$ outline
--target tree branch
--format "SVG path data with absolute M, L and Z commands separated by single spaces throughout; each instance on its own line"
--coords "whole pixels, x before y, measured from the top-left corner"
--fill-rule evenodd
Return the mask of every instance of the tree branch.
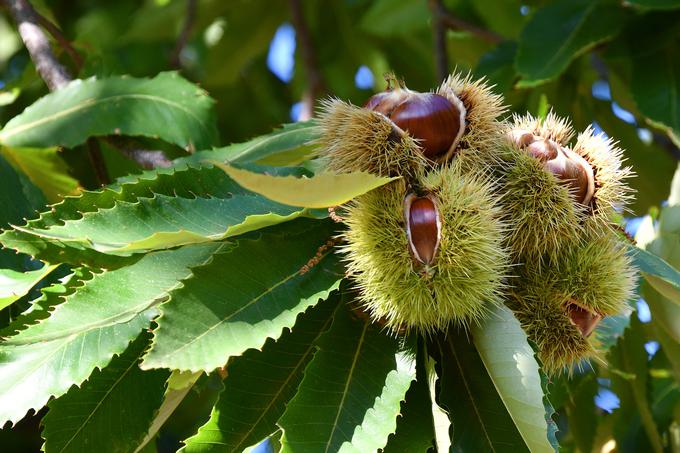
M 57 90 L 70 82 L 71 78 L 66 70 L 58 61 L 54 55 L 50 47 L 49 41 L 38 24 L 40 21 L 32 7 L 26 0 L 4 0 L 4 1 L 16 23 L 20 35 L 35 65 L 38 72 L 51 91 Z
M 83 65 L 83 61 L 80 55 L 71 44 L 71 42 L 67 39 L 59 28 L 53 23 L 36 11 L 34 11 L 39 24 L 41 26 L 48 31 L 70 57 L 74 64 L 76 69 L 76 73 L 79 73 Z
M 314 105 L 316 100 L 325 90 L 325 85 L 317 63 L 310 33 L 305 21 L 300 0 L 289 0 L 289 5 L 291 12 L 292 20 L 296 33 L 297 41 L 300 47 L 308 84 L 307 89 L 303 97 L 303 108 L 299 119 L 305 120 L 311 118 L 313 114 Z
M 430 0 L 428 3 L 433 16 L 434 53 L 435 57 L 435 67 L 438 81 L 442 81 L 448 76 L 448 59 L 446 41 L 446 27 L 441 12 L 444 8 L 441 0 Z
M 109 145 L 117 149 L 127 158 L 136 162 L 144 169 L 165 168 L 172 166 L 172 161 L 166 157 L 163 151 L 159 150 L 147 150 L 135 146 L 134 140 L 130 140 L 119 136 L 107 136 L 104 139 Z
M 191 35 L 191 32 L 195 21 L 197 6 L 196 0 L 187 0 L 187 6 L 185 18 L 179 35 L 177 39 L 175 47 L 171 55 L 170 60 L 171 66 L 179 70 L 181 67 L 181 54 Z
M 503 36 L 463 20 L 454 15 L 439 1 L 434 1 L 434 7 L 433 12 L 436 18 L 442 22 L 447 28 L 458 30 L 466 31 L 492 44 L 498 44 L 505 40 Z

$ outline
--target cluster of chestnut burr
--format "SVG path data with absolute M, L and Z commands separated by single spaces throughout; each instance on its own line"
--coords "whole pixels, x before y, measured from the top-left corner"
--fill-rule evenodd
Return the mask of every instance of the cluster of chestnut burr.
M 572 142 L 574 132 L 567 121 L 551 114 L 539 119 L 529 115 L 504 118 L 503 99 L 482 81 L 454 73 L 435 92 L 421 93 L 407 89 L 403 82 L 389 76 L 387 90 L 370 98 L 363 108 L 335 99 L 326 101 L 321 118 L 322 148 L 327 170 L 340 173 L 361 171 L 399 178 L 338 208 L 346 226 L 341 251 L 361 304 L 374 321 L 396 333 L 412 331 L 427 334 L 456 325 L 465 327 L 482 321 L 496 305 L 506 304 L 514 313 L 531 340 L 537 345 L 544 367 L 550 372 L 560 372 L 593 355 L 597 348 L 596 326 L 602 318 L 621 312 L 632 295 L 636 274 L 626 253 L 626 247 L 616 228 L 616 219 L 631 196 L 626 181 L 631 169 L 622 166 L 622 151 L 607 137 L 587 129 Z

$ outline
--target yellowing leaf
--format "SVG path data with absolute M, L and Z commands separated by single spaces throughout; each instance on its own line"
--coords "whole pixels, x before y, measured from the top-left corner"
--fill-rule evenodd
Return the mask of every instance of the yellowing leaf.
M 288 176 L 282 177 L 256 173 L 220 163 L 214 161 L 215 165 L 222 169 L 234 180 L 243 187 L 277 202 L 293 206 L 312 208 L 322 208 L 340 205 L 347 202 L 356 197 L 396 179 L 377 176 L 363 172 L 346 174 L 340 174 L 322 173 L 310 178 Z

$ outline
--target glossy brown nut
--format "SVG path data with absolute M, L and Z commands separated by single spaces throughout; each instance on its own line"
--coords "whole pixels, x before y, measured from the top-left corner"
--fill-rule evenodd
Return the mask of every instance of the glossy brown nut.
M 391 119 L 397 126 L 418 140 L 426 157 L 433 160 L 447 153 L 454 145 L 460 134 L 464 118 L 460 118 L 465 114 L 445 97 L 434 93 L 419 93 L 403 89 L 394 89 L 371 97 L 366 104 L 365 108 L 379 112 Z
M 573 301 L 569 301 L 565 308 L 571 322 L 579 331 L 584 338 L 589 337 L 595 329 L 602 318 L 602 316 L 596 313 L 582 307 Z
M 410 194 L 405 198 L 404 205 L 404 214 L 406 225 L 406 229 L 410 252 L 417 261 L 425 265 L 431 264 L 435 259 L 441 236 L 441 221 L 439 212 L 434 198 L 431 194 L 424 197 L 418 197 L 414 194 Z

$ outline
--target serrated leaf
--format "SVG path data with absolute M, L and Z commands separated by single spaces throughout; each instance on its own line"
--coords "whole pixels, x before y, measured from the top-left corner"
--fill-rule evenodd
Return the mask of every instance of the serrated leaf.
M 243 143 L 238 143 L 208 151 L 200 151 L 190 156 L 175 160 L 175 164 L 179 165 L 184 163 L 199 164 L 208 160 L 243 164 L 250 163 L 256 163 L 262 165 L 285 166 L 292 166 L 297 165 L 311 157 L 317 152 L 318 146 L 316 142 L 320 135 L 320 130 L 314 120 L 289 124 L 284 124 L 281 128 Z
M 436 337 L 434 346 L 428 349 L 434 351 L 436 359 L 440 368 L 438 402 L 448 412 L 453 428 L 451 451 L 461 452 L 476 451 L 528 451 L 528 448 L 497 390 L 473 344 L 469 340 L 464 332 L 451 328 L 446 335 L 441 334 Z M 541 403 L 541 415 L 544 408 Z
M 401 403 L 415 374 L 415 367 L 412 358 L 399 351 L 398 339 L 387 336 L 369 323 L 353 317 L 345 304 L 341 303 L 335 313 L 331 328 L 319 339 L 318 350 L 305 370 L 304 377 L 296 395 L 288 404 L 285 412 L 278 424 L 283 429 L 282 452 L 301 451 L 344 451 L 359 452 L 374 451 L 385 446 L 389 434 L 394 432 Z M 323 404 L 319 404 L 319 395 L 323 395 Z
M 615 36 L 623 26 L 626 15 L 624 10 L 614 2 L 583 0 L 559 0 L 539 9 L 529 22 L 525 26 L 520 36 L 516 59 L 516 66 L 523 79 L 520 83 L 524 86 L 531 86 L 554 78 L 564 71 L 573 59 L 598 44 Z
M 661 453 L 664 449 L 649 405 L 647 381 L 648 377 L 647 354 L 644 348 L 645 341 L 641 322 L 633 315 L 630 326 L 609 353 L 608 357 L 611 369 L 612 388 L 620 400 L 621 406 L 613 411 L 615 437 L 617 444 L 624 447 L 624 451 L 628 451 L 635 443 L 634 439 L 639 432 L 635 427 L 641 424 L 646 436 L 647 448 L 654 452 Z
M 161 308 L 162 315 L 154 332 L 154 342 L 143 363 L 144 368 L 168 367 L 173 369 L 210 371 L 225 364 L 230 356 L 238 356 L 250 348 L 261 348 L 268 338 L 278 338 L 284 329 L 293 327 L 298 315 L 325 298 L 338 287 L 342 274 L 338 259 L 325 244 L 333 234 L 332 222 L 307 221 L 290 224 L 287 234 L 278 233 L 264 234 L 258 239 L 241 239 L 228 252 L 217 254 L 209 264 L 194 271 L 195 278 L 186 281 Z M 313 258 L 316 264 L 307 266 Z
M 479 325 L 472 327 L 471 331 L 473 341 L 494 387 L 528 448 L 533 452 L 552 452 L 557 450 L 552 446 L 558 442 L 554 438 L 550 441 L 543 400 L 544 394 L 541 385 L 541 377 L 539 373 L 539 366 L 534 356 L 534 352 L 528 342 L 527 337 L 517 320 L 507 307 L 496 307 L 490 315 Z
M 674 268 L 661 258 L 645 250 L 643 250 L 631 245 L 629 248 L 629 252 L 633 258 L 634 265 L 639 268 L 644 278 L 658 291 L 670 300 L 677 304 L 680 304 L 680 272 Z
M 367 173 L 332 174 L 328 173 L 319 174 L 310 178 L 289 176 L 280 177 L 252 172 L 216 162 L 215 165 L 221 168 L 233 179 L 243 187 L 277 202 L 293 206 L 312 208 L 322 208 L 340 205 L 360 195 L 396 179 L 392 178 L 380 177 Z
M 162 197 L 166 200 L 183 199 L 175 203 L 190 203 L 186 201 L 202 197 L 205 210 L 210 206 L 230 206 L 229 201 L 235 196 L 250 194 L 239 187 L 220 169 L 211 166 L 199 168 L 188 167 L 159 174 L 149 173 L 136 180 L 94 192 L 86 191 L 77 197 L 68 197 L 19 229 L 3 231 L 0 235 L 0 242 L 5 246 L 31 255 L 48 262 L 64 262 L 110 268 L 128 264 L 127 260 L 103 254 L 85 247 L 91 244 L 86 240 L 65 242 L 44 237 L 37 233 L 68 229 L 67 225 L 81 225 L 86 214 L 111 210 L 118 204 L 125 203 L 129 206 L 137 204 L 153 205 L 155 198 Z M 160 234 L 135 218 L 125 228 L 114 231 L 104 225 L 102 230 L 89 228 L 93 236 L 106 242 L 113 234 L 131 241 L 137 241 L 136 246 L 141 249 L 152 246 L 157 247 L 184 239 L 182 229 L 189 231 L 208 228 L 220 229 L 214 225 L 196 225 L 196 219 L 181 215 L 170 220 L 176 234 Z M 241 228 L 251 225 L 262 225 L 270 221 L 280 220 L 277 216 L 269 217 L 265 216 L 244 221 Z M 231 226 L 229 219 L 221 218 L 217 222 L 224 227 L 222 233 Z M 300 211 L 281 206 L 281 216 Z M 275 207 L 274 203 L 264 202 L 260 206 L 268 204 Z M 168 242 L 160 242 L 161 238 Z
M 90 248 L 103 253 L 126 256 L 131 254 L 223 239 L 291 220 L 305 214 L 306 210 L 278 204 L 243 189 L 232 183 L 233 191 L 228 198 L 208 197 L 186 198 L 157 194 L 151 198 L 141 198 L 133 202 L 117 201 L 113 207 L 83 214 L 82 218 L 44 229 L 30 229 L 15 226 L 17 230 L 68 246 Z
M 150 335 L 142 335 L 128 347 L 124 353 L 112 359 L 108 366 L 102 370 L 95 370 L 87 381 L 79 388 L 73 387 L 64 395 L 48 404 L 49 410 L 42 422 L 45 451 L 76 452 L 90 451 L 127 453 L 135 449 L 145 434 L 161 404 L 165 388 L 165 382 L 170 373 L 164 370 L 143 371 L 137 366 L 141 356 L 150 339 Z
M 401 405 L 400 416 L 397 421 L 395 432 L 389 436 L 387 444 L 382 453 L 399 453 L 404 452 L 425 453 L 434 447 L 435 434 L 433 417 L 428 415 L 432 412 L 432 403 L 429 390 L 427 373 L 421 352 L 425 351 L 418 350 L 419 357 L 416 367 L 416 379 L 411 384 Z
M 666 46 L 652 52 L 645 52 L 632 59 L 632 75 L 630 88 L 635 102 L 641 113 L 646 116 L 651 124 L 666 131 L 676 145 L 680 147 L 680 49 L 677 44 Z
M 162 73 L 151 79 L 139 79 L 128 77 L 112 77 L 100 79 L 75 80 L 63 88 L 45 96 L 8 122 L 0 132 L 0 143 L 13 147 L 37 147 L 44 148 L 54 146 L 72 147 L 85 142 L 88 137 L 106 135 L 123 135 L 157 137 L 190 150 L 207 149 L 216 144 L 217 132 L 213 110 L 213 101 L 203 90 L 174 73 Z
M 319 337 L 329 328 L 332 319 L 331 315 L 337 304 L 337 297 L 323 303 L 304 314 L 291 331 L 286 332 L 276 341 L 268 340 L 261 351 L 250 350 L 228 366 L 224 389 L 212 412 L 210 420 L 200 428 L 198 434 L 186 440 L 182 451 L 188 453 L 230 451 L 240 451 L 259 442 L 277 430 L 276 422 L 283 413 L 287 402 L 293 397 L 302 378 L 305 367 L 311 359 L 316 349 L 315 345 Z
M 23 272 L 18 272 L 8 269 L 0 269 L 0 310 L 8 306 L 24 295 L 39 282 L 57 267 L 56 265 L 45 265 L 40 269 L 33 271 Z
M 149 326 L 151 320 L 157 313 L 156 305 L 184 279 L 191 275 L 191 268 L 207 262 L 222 244 L 205 244 L 149 254 L 130 266 L 96 275 L 83 286 L 79 287 L 54 309 L 49 318 L 31 326 L 4 341 L 0 346 L 0 422 L 16 422 L 30 409 L 37 409 L 43 406 L 51 396 L 59 396 L 65 393 L 71 385 L 82 383 L 96 367 L 105 367 L 114 355 L 120 354 L 141 331 Z

